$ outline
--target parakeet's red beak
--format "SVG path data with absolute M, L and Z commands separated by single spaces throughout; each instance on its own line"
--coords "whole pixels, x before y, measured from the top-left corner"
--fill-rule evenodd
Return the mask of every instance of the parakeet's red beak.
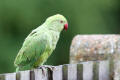
M 68 28 L 68 24 L 64 24 L 64 30 L 67 30 Z

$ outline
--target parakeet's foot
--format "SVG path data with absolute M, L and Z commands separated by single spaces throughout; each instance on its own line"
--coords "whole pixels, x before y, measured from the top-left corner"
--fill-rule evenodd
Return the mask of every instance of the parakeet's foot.
M 52 71 L 54 70 L 52 69 L 56 68 L 54 66 L 46 65 L 41 65 L 43 66 L 39 66 L 38 69 L 41 69 L 46 68 Z

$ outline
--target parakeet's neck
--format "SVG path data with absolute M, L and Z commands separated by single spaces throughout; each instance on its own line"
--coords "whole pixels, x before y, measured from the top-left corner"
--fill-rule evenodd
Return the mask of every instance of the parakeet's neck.
M 62 32 L 60 30 L 56 29 L 53 27 L 48 27 L 48 29 L 59 33 Z
M 54 50 L 56 47 L 56 45 L 58 41 L 60 36 L 60 32 L 52 30 L 49 30 L 51 35 L 52 41 L 52 45 Z
M 60 25 L 58 24 L 52 24 L 46 23 L 42 25 L 45 25 L 43 26 L 50 30 L 52 30 L 60 33 L 62 30 Z
M 44 26 L 43 27 L 48 31 L 51 36 L 52 40 L 52 45 L 54 50 L 55 49 L 57 42 L 58 42 L 61 31 L 57 30 L 53 28 L 55 26 L 49 26 L 45 24 L 43 24 Z

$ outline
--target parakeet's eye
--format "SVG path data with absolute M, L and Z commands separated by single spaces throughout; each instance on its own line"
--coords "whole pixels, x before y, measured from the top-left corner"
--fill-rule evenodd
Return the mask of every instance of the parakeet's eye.
M 62 19 L 60 22 L 61 23 L 63 23 Z

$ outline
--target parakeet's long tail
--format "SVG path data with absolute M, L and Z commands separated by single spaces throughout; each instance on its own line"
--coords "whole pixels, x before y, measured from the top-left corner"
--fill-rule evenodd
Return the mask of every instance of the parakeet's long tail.
M 16 70 L 17 73 L 19 71 L 19 67 L 17 67 Z
M 33 68 L 34 67 L 32 67 L 29 65 L 25 66 L 17 66 L 16 68 L 16 72 L 20 71 L 29 70 Z

